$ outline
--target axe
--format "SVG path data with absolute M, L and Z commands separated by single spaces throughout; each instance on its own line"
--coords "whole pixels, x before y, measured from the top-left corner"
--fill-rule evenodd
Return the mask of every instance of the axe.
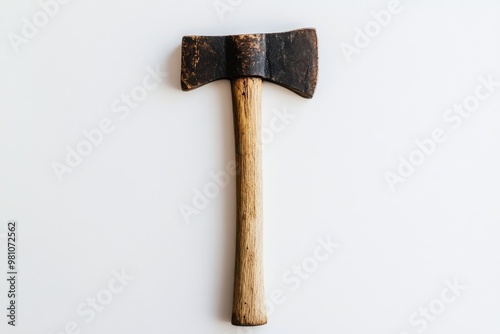
M 318 66 L 317 39 L 315 29 L 300 29 L 289 32 L 224 36 L 185 36 L 182 40 L 182 54 L 181 85 L 183 90 L 190 90 L 219 79 L 229 79 L 231 83 L 235 139 L 235 152 L 237 169 L 236 184 L 237 207 L 235 268 L 233 306 L 231 323 L 238 326 L 253 326 L 267 324 L 267 317 L 265 305 L 262 259 L 263 258 L 262 245 L 263 212 L 262 205 L 261 120 L 261 97 L 263 80 L 281 85 L 306 98 L 312 98 L 316 86 Z

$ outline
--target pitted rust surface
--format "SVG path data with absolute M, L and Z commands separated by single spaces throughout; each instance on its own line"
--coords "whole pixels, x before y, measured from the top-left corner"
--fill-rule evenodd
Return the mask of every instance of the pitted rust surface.
M 314 29 L 301 29 L 282 33 L 254 34 L 223 36 L 184 36 L 182 42 L 182 56 L 181 85 L 183 90 L 190 90 L 216 80 L 252 76 L 281 85 L 306 98 L 312 98 L 316 86 L 318 67 L 317 36 Z

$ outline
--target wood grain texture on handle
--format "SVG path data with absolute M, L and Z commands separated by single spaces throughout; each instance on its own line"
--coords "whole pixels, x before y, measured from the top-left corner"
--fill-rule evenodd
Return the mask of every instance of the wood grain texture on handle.
M 264 296 L 262 235 L 263 231 L 262 187 L 261 104 L 262 79 L 252 77 L 234 78 L 231 82 L 233 104 L 236 154 L 237 174 L 237 212 L 235 276 L 233 301 L 232 324 L 239 326 L 254 326 L 267 324 L 267 317 Z

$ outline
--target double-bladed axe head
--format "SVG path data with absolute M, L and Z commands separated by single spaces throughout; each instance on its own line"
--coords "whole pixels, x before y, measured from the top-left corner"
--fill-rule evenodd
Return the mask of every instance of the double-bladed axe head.
M 318 67 L 317 39 L 315 29 L 297 29 L 289 32 L 222 36 L 184 36 L 182 42 L 182 57 L 181 84 L 183 90 L 190 90 L 219 79 L 231 79 L 241 77 L 259 77 L 264 80 L 278 84 L 306 98 L 312 98 L 316 86 Z

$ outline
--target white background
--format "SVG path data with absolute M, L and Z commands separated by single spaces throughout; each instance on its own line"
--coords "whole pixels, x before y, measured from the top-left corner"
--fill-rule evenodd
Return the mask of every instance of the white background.
M 0 279 L 1 333 L 64 333 L 68 324 L 75 323 L 78 329 L 67 333 L 326 333 L 352 334 L 381 333 L 499 334 L 500 330 L 499 206 L 500 192 L 500 87 L 455 129 L 442 118 L 448 109 L 475 93 L 481 76 L 500 80 L 499 1 L 401 1 L 398 13 L 348 62 L 341 49 L 342 43 L 353 45 L 356 32 L 375 20 L 369 12 L 387 9 L 389 1 L 232 1 L 231 10 L 219 16 L 212 1 L 72 1 L 59 7 L 59 12 L 15 53 L 7 34 L 22 34 L 23 16 L 30 20 L 41 8 L 37 1 L 0 1 L 0 233 L 5 233 L 7 219 L 19 220 L 19 293 L 18 328 L 6 326 L 6 280 Z M 268 128 L 275 114 L 291 114 L 285 127 L 273 132 L 264 150 L 265 279 L 267 295 L 282 292 L 279 303 L 268 303 L 271 315 L 266 326 L 239 331 L 230 325 L 235 225 L 235 177 L 189 219 L 183 219 L 180 208 L 193 205 L 196 190 L 202 191 L 235 155 L 229 82 L 219 81 L 187 93 L 179 90 L 181 36 L 195 34 L 213 35 L 284 31 L 303 27 L 317 27 L 320 60 L 319 79 L 314 99 L 307 100 L 274 84 L 263 84 L 263 126 Z M 68 146 L 74 148 L 85 138 L 81 131 L 95 129 L 104 118 L 112 119 L 114 130 L 60 183 L 52 168 L 54 162 L 65 163 Z M 392 192 L 383 174 L 397 171 L 401 156 L 406 159 L 418 148 L 414 141 L 428 139 L 437 127 L 445 131 L 447 139 Z M 169 74 L 124 120 L 112 111 L 112 103 L 141 84 L 147 69 L 160 66 Z M 134 277 L 92 321 L 77 312 L 78 306 L 106 290 L 116 270 Z M 292 266 L 305 263 L 318 264 L 298 286 L 283 280 Z M 312 260 L 318 241 L 329 237 L 339 246 L 323 263 Z M 449 303 L 441 302 L 446 279 L 467 287 Z M 417 312 L 432 305 L 439 314 L 427 321 Z M 1 241 L 2 270 L 5 274 L 5 239 Z

